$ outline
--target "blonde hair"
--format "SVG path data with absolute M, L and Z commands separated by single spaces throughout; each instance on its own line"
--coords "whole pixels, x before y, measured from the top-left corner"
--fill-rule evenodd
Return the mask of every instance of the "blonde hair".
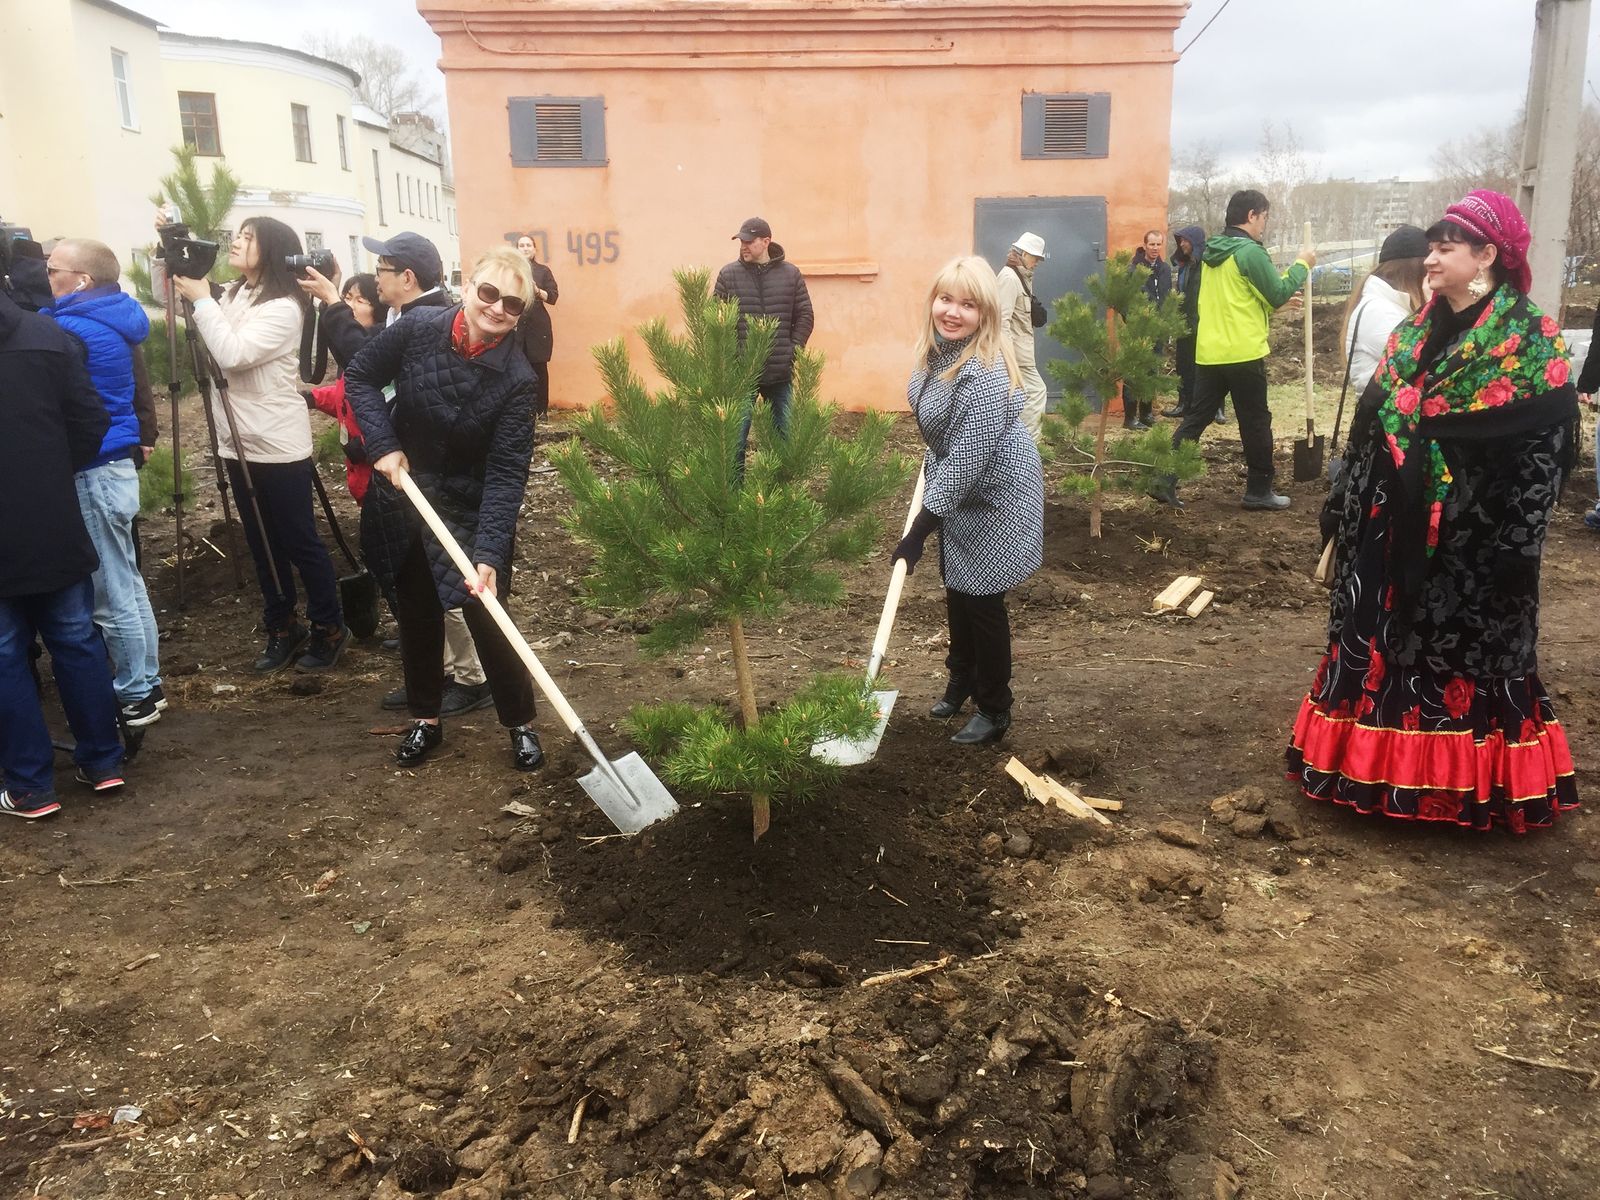
M 957 359 L 940 377 L 946 380 L 953 379 L 970 359 L 976 358 L 986 365 L 1004 364 L 1012 389 L 1022 387 L 1020 373 L 1000 309 L 995 272 L 983 258 L 974 255 L 954 258 L 943 267 L 933 281 L 927 296 L 925 318 L 916 346 L 916 367 L 925 370 L 930 355 L 939 342 L 932 314 L 932 304 L 941 293 L 975 300 L 979 308 L 979 326 Z
M 78 238 L 66 238 L 56 243 L 52 251 L 63 250 L 76 269 L 87 273 L 96 285 L 117 284 L 122 270 L 116 255 L 109 247 L 97 240 Z
M 477 281 L 485 270 L 493 269 L 515 278 L 518 286 L 516 292 L 525 303 L 531 302 L 534 292 L 534 282 L 530 263 L 511 245 L 497 245 L 482 253 L 474 262 L 468 276 L 468 280 Z

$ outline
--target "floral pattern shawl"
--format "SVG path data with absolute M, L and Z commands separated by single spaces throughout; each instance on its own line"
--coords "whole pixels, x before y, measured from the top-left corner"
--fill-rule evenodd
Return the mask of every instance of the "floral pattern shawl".
M 1454 481 L 1436 434 L 1447 427 L 1455 429 L 1482 413 L 1498 428 L 1519 423 L 1509 411 L 1567 384 L 1571 368 L 1557 322 L 1509 285 L 1501 285 L 1473 327 L 1451 344 L 1431 371 L 1422 360 L 1440 298 L 1435 297 L 1414 318 L 1391 334 L 1374 380 L 1384 393 L 1377 419 L 1396 470 L 1413 485 L 1427 515 L 1424 557 L 1432 558 L 1438 544 L 1440 520 Z

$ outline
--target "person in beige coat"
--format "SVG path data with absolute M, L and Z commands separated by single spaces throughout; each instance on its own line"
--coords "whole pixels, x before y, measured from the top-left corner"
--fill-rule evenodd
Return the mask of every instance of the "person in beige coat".
M 1046 386 L 1037 367 L 1035 343 L 1033 276 L 1038 263 L 1048 257 L 1043 238 L 1030 232 L 1023 232 L 1012 245 L 1003 268 L 997 274 L 997 284 L 1003 327 L 1011 343 L 1025 396 L 1021 423 L 1038 443 L 1047 397 Z

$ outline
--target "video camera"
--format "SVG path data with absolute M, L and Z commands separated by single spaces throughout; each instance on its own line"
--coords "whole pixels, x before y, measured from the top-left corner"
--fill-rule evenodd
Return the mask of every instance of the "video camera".
M 169 276 L 197 280 L 204 279 L 214 266 L 219 248 L 218 243 L 193 238 L 187 224 L 175 222 L 158 226 L 159 246 L 157 256 L 162 258 Z
M 285 266 L 303 279 L 307 268 L 315 269 L 320 275 L 332 279 L 338 270 L 334 254 L 328 249 L 319 249 L 306 254 L 290 255 L 285 257 Z

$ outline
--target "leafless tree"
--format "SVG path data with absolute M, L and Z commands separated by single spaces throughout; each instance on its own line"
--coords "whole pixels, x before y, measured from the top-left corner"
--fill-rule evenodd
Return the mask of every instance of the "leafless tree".
M 360 75 L 359 95 L 363 102 L 387 118 L 406 112 L 421 112 L 438 119 L 438 95 L 418 74 L 399 48 L 361 34 L 344 37 L 314 33 L 305 38 L 304 47 L 313 54 L 350 67 Z

